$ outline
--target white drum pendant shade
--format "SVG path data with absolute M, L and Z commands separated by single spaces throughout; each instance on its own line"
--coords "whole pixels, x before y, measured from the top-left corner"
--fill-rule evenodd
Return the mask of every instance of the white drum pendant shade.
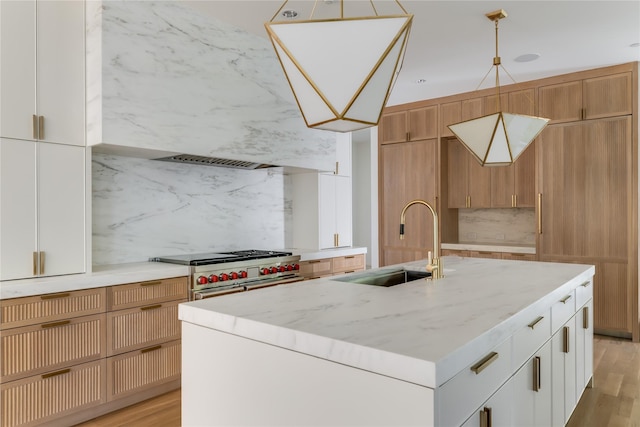
M 347 132 L 377 125 L 383 108 L 402 61 L 413 15 L 392 16 L 291 22 L 282 23 L 274 22 L 266 23 L 265 26 L 305 121 L 308 127 L 343 132 Z
M 467 147 L 482 166 L 504 166 L 513 163 L 532 141 L 537 137 L 547 124 L 550 119 L 521 115 L 500 112 L 494 114 L 448 126 L 458 139 Z

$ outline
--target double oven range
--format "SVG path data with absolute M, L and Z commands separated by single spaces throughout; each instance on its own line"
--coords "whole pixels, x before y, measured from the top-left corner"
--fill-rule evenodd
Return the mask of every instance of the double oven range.
M 190 300 L 196 300 L 287 283 L 302 281 L 303 277 L 299 273 L 299 264 L 300 256 L 287 252 L 259 250 L 242 250 L 238 251 L 191 254 L 150 258 L 150 261 L 171 263 L 190 266 Z

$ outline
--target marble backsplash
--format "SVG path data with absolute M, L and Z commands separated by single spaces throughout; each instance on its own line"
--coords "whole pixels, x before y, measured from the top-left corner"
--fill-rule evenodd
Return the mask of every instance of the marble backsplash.
M 451 243 L 485 243 L 502 245 L 507 244 L 528 245 L 535 246 L 535 210 L 531 208 L 510 208 L 508 209 L 460 209 L 458 213 L 459 242 L 447 242 Z
M 287 195 L 288 176 L 282 174 L 282 169 L 245 170 L 217 167 L 189 165 L 94 153 L 92 160 L 92 179 L 93 265 L 99 265 L 145 261 L 154 256 L 221 250 L 248 249 L 279 249 L 287 247 L 285 232 L 292 219 L 291 200 Z

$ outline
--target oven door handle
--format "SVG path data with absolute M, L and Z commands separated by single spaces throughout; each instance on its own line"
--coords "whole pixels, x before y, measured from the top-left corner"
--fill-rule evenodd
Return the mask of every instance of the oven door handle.
M 192 291 L 193 297 L 194 300 L 198 300 L 230 294 L 239 292 L 243 292 L 245 291 L 244 287 L 233 287 L 235 288 L 230 288 L 222 290 L 208 290 Z
M 267 287 L 277 286 L 278 285 L 303 281 L 305 277 L 299 276 L 294 277 L 278 279 L 274 279 L 273 281 L 268 281 L 258 282 L 251 284 L 245 284 L 244 286 L 247 291 L 259 289 Z

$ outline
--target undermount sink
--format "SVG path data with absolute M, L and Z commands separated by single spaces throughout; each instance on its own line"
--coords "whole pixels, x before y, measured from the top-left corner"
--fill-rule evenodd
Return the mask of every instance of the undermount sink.
M 431 273 L 424 271 L 415 271 L 400 269 L 401 270 L 381 271 L 365 274 L 356 275 L 333 279 L 337 281 L 387 287 L 389 287 L 413 281 L 431 277 Z

